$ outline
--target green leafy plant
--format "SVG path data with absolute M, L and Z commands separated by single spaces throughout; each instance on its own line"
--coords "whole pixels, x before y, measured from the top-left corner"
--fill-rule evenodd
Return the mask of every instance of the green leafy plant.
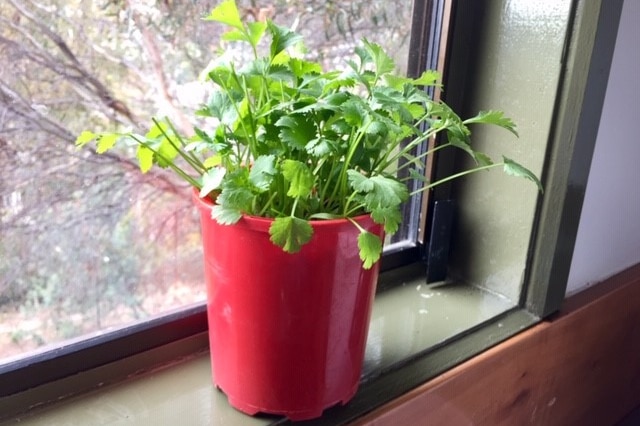
M 418 178 L 424 183 L 418 191 L 424 191 L 449 180 L 491 168 L 502 167 L 505 173 L 530 179 L 541 189 L 540 181 L 531 171 L 505 156 L 498 162 L 471 147 L 469 124 L 488 124 L 502 127 L 517 136 L 515 124 L 500 111 L 486 111 L 464 121 L 443 102 L 434 102 L 425 91 L 426 87 L 438 85 L 439 75 L 429 70 L 416 79 L 395 75 L 395 63 L 379 45 L 363 40 L 344 70 L 324 71 L 320 65 L 301 56 L 303 45 L 301 35 L 271 22 L 242 22 L 234 0 L 225 0 L 205 18 L 229 26 L 223 40 L 247 44 L 253 58 L 240 66 L 222 56 L 205 71 L 206 78 L 214 87 L 208 102 L 195 113 L 214 124 L 210 130 L 195 128 L 195 136 L 182 136 L 169 120 L 155 120 L 147 134 L 82 132 L 76 141 L 79 146 L 96 140 L 98 152 L 105 152 L 120 143 L 135 143 L 141 171 L 146 172 L 154 165 L 170 169 L 199 190 L 201 197 L 211 196 L 216 202 L 211 215 L 221 224 L 231 225 L 239 220 L 243 214 L 274 218 L 270 231 L 271 240 L 288 252 L 295 253 L 312 238 L 313 230 L 308 221 L 347 218 L 360 230 L 358 245 L 365 269 L 371 267 L 380 257 L 382 246 L 380 239 L 361 228 L 352 218 L 367 213 L 390 234 L 396 232 L 402 219 L 399 207 L 411 196 L 406 181 Z M 446 148 L 462 149 L 474 159 L 476 166 L 430 183 L 421 177 L 424 158 Z M 439 133 L 446 133 L 446 141 L 416 157 L 414 150 Z M 268 39 L 266 53 L 260 54 L 264 39 Z

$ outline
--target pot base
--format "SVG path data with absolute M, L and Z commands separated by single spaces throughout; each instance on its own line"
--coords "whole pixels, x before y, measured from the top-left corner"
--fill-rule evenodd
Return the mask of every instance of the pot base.
M 227 398 L 229 404 L 235 409 L 243 413 L 251 416 L 255 416 L 260 414 L 284 416 L 293 421 L 301 421 L 315 419 L 321 417 L 325 410 L 339 405 L 341 406 L 345 405 L 354 397 L 357 390 L 357 386 L 348 397 L 328 404 L 322 408 L 304 409 L 300 410 L 282 409 L 258 406 L 248 403 L 241 398 L 234 398 L 228 395 L 218 386 L 216 386 Z

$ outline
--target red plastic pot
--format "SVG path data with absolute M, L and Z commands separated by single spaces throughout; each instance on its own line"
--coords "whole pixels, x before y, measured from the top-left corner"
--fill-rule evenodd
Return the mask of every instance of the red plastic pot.
M 339 403 L 344 404 L 354 396 L 359 383 L 371 310 L 378 274 L 378 264 L 368 270 L 364 270 L 358 254 L 357 241 L 358 229 L 347 220 L 312 221 L 314 232 L 313 239 L 296 254 L 285 253 L 269 240 L 270 219 L 245 216 L 235 225 L 220 225 L 211 218 L 211 201 L 199 198 L 194 192 L 194 199 L 200 210 L 208 297 L 208 315 L 213 381 L 227 396 L 232 406 L 248 414 L 266 413 L 284 415 L 295 421 L 319 417 L 324 409 Z M 383 230 L 366 215 L 356 219 L 362 227 L 382 237 Z

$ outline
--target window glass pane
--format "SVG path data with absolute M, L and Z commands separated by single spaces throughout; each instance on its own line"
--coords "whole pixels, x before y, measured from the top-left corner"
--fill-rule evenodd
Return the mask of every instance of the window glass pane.
M 84 129 L 132 128 L 142 132 L 149 116 L 170 115 L 181 128 L 189 129 L 189 111 L 202 102 L 204 93 L 197 76 L 216 52 L 221 27 L 200 19 L 218 2 L 118 1 L 11 0 L 0 5 L 0 362 L 92 333 L 124 326 L 204 300 L 199 227 L 188 188 L 162 169 L 140 174 L 130 152 L 116 151 L 105 156 L 74 148 L 75 136 Z M 411 2 L 295 0 L 237 1 L 248 19 L 269 17 L 284 25 L 294 25 L 305 37 L 311 56 L 321 58 L 328 67 L 340 63 L 362 36 L 380 43 L 396 56 L 397 64 L 405 66 L 411 26 Z

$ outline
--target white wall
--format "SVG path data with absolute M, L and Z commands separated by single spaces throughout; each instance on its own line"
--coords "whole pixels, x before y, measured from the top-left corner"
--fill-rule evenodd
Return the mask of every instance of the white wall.
M 571 294 L 600 281 L 628 267 L 640 262 L 640 24 L 640 0 L 625 0 L 622 13 L 605 100 L 584 202 L 568 283 L 567 294 Z

